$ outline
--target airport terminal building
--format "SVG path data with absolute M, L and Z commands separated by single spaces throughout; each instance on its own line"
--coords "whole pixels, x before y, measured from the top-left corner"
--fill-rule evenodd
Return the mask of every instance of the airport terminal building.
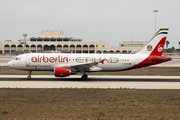
M 27 34 L 23 34 L 24 38 L 17 41 L 16 42 L 11 40 L 6 40 L 2 42 L 0 42 L 0 54 L 14 54 L 18 52 L 34 52 L 38 53 L 47 52 L 59 52 L 78 53 L 112 53 L 121 54 L 134 53 L 140 51 L 142 48 L 144 46 L 148 43 L 146 42 L 135 42 L 131 41 L 127 42 L 127 41 L 119 43 L 119 46 L 117 47 L 109 47 L 109 42 L 101 41 L 97 41 L 85 42 L 81 39 L 75 39 L 72 37 L 64 37 L 63 34 L 65 34 L 61 31 L 42 31 L 40 37 L 32 37 L 26 38 L 27 36 Z

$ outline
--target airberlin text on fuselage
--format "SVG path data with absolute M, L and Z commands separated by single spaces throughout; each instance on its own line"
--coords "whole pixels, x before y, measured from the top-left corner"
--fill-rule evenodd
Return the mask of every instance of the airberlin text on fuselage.
M 62 56 L 58 55 L 58 57 L 45 57 L 44 55 L 41 57 L 40 58 L 38 54 L 38 57 L 33 57 L 32 56 L 31 61 L 35 63 L 38 62 L 44 62 L 45 63 L 50 62 L 52 63 L 56 62 L 54 63 L 58 62 L 60 63 L 63 62 L 68 62 L 68 57 L 64 57 L 61 55 Z
M 41 58 L 38 54 L 38 57 L 32 57 L 31 60 L 33 63 L 39 63 L 43 62 L 45 63 L 49 62 L 54 63 L 58 63 L 56 62 L 62 63 L 67 62 L 68 64 L 68 59 L 69 61 L 68 57 L 63 57 L 63 55 L 59 55 L 56 57 L 46 57 L 44 54 Z M 105 58 L 102 59 L 101 57 L 98 59 L 94 57 L 79 57 L 75 58 L 75 61 L 78 63 L 88 63 L 89 59 L 91 62 L 97 62 L 103 60 L 107 62 L 108 63 L 118 63 L 119 61 L 119 59 L 115 57 L 110 57 L 109 59 Z

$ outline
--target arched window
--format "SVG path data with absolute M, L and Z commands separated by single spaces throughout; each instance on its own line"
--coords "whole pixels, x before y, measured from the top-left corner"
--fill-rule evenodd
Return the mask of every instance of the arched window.
M 32 47 L 37 47 L 34 45 L 34 44 L 30 46 Z
M 107 50 L 103 50 L 103 53 L 108 53 L 108 51 Z
M 80 47 L 82 46 L 78 44 L 76 47 Z
M 83 47 L 87 47 L 89 46 L 85 44 L 84 46 L 83 44 Z
M 17 46 L 13 44 L 12 46 L 11 44 L 11 47 L 15 47 Z
M 51 45 L 50 47 L 49 45 L 49 49 L 55 51 L 55 45 Z
M 63 47 L 63 51 L 65 52 L 69 52 L 68 45 L 65 44 Z
M 115 53 L 122 53 L 118 50 L 117 49 Z
M 114 53 L 114 51 L 112 50 L 110 50 L 109 53 Z
M 62 47 L 62 45 L 57 45 L 57 47 Z
M 68 45 L 64 45 L 63 47 L 68 47 Z
M 127 54 L 127 51 L 125 50 L 122 51 L 123 54 Z
M 49 51 L 49 46 L 48 45 L 44 45 L 44 51 Z
M 9 45 L 7 44 L 3 47 L 9 47 Z
M 95 47 L 92 43 L 89 47 Z
M 58 44 L 60 45 L 57 45 L 57 51 L 62 51 L 62 45 Z
M 21 45 L 21 44 L 17 46 L 19 47 L 24 47 Z
M 70 45 L 70 47 L 75 47 L 75 45 Z
M 42 45 L 38 45 L 37 47 L 42 48 Z

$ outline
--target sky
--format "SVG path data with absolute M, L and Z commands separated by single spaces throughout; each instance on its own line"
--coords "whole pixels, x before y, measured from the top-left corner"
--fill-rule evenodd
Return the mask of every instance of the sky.
M 155 33 L 155 14 L 152 10 L 159 10 L 156 14 L 156 32 L 161 28 L 169 28 L 169 31 L 167 39 L 170 43 L 168 47 L 172 47 L 179 48 L 180 34 L 180 13 L 180 0 L 0 0 L 0 41 L 9 40 L 16 41 L 23 38 L 23 34 L 27 33 L 29 37 L 37 37 L 41 36 L 41 30 L 60 30 L 64 31 L 64 37 L 80 38 L 84 41 L 108 41 L 111 46 L 119 46 L 119 42 L 126 41 L 149 41 Z

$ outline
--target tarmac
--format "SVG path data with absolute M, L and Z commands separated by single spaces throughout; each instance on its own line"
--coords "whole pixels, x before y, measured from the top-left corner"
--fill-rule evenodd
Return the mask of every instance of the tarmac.
M 109 89 L 107 88 L 116 89 L 180 89 L 180 76 L 93 76 L 89 76 L 87 80 L 85 81 L 81 81 L 80 76 L 74 75 L 68 77 L 62 78 L 57 78 L 53 76 L 50 75 L 46 76 L 37 75 L 33 75 L 31 80 L 27 80 L 26 75 L 10 75 L 12 76 L 1 75 L 0 78 L 0 88 L 98 88 Z

